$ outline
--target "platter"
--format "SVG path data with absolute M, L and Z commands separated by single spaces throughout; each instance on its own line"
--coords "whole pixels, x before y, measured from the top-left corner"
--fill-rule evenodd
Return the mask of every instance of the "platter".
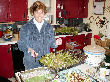
M 39 60 L 41 65 L 47 67 L 54 69 L 56 72 L 63 71 L 61 70 L 72 68 L 70 67 L 74 67 L 78 65 L 82 64 L 85 59 L 84 55 L 82 54 L 77 54 L 72 50 L 65 50 L 67 51 L 63 50 L 61 50 L 55 53 L 50 53 L 45 55 Z
M 15 73 L 16 79 L 17 77 L 18 82 L 51 82 L 52 80 L 53 78 L 54 80 L 55 75 L 56 75 L 54 70 L 51 69 L 47 67 L 40 67 L 33 69 L 19 72 Z

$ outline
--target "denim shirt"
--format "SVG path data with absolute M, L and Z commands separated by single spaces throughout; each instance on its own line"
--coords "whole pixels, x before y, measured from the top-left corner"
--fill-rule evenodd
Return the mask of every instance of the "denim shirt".
M 55 38 L 53 28 L 45 19 L 44 22 L 44 23 L 40 31 L 40 33 L 38 30 L 36 26 L 33 21 L 33 20 L 32 18 L 29 22 L 22 26 L 22 28 L 20 30 L 19 35 L 18 46 L 19 50 L 23 51 L 24 52 L 24 56 L 28 54 L 28 48 L 32 48 L 37 54 L 38 52 L 38 56 L 37 59 L 39 60 L 41 57 L 42 56 L 46 54 L 50 53 L 50 48 L 55 48 L 58 46 L 55 46 Z

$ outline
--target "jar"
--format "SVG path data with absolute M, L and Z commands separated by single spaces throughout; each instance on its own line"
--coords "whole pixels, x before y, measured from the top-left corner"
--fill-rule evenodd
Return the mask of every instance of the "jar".
M 106 74 L 106 67 L 104 66 L 102 67 L 100 67 L 100 73 L 99 73 L 101 78 L 105 78 Z

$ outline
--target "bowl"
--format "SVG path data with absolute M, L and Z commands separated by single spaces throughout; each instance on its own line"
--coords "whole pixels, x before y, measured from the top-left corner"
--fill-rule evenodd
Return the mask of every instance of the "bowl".
M 12 37 L 10 38 L 4 38 L 5 41 L 11 41 Z
M 5 36 L 7 35 L 3 36 L 4 40 L 7 41 L 11 41 L 12 37 L 11 35 Z

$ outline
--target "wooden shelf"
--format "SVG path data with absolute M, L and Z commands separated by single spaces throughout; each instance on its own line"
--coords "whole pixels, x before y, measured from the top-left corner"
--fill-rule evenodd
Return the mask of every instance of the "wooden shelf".
M 0 23 L 1 24 L 14 24 L 16 22 L 3 22 L 5 23 Z

